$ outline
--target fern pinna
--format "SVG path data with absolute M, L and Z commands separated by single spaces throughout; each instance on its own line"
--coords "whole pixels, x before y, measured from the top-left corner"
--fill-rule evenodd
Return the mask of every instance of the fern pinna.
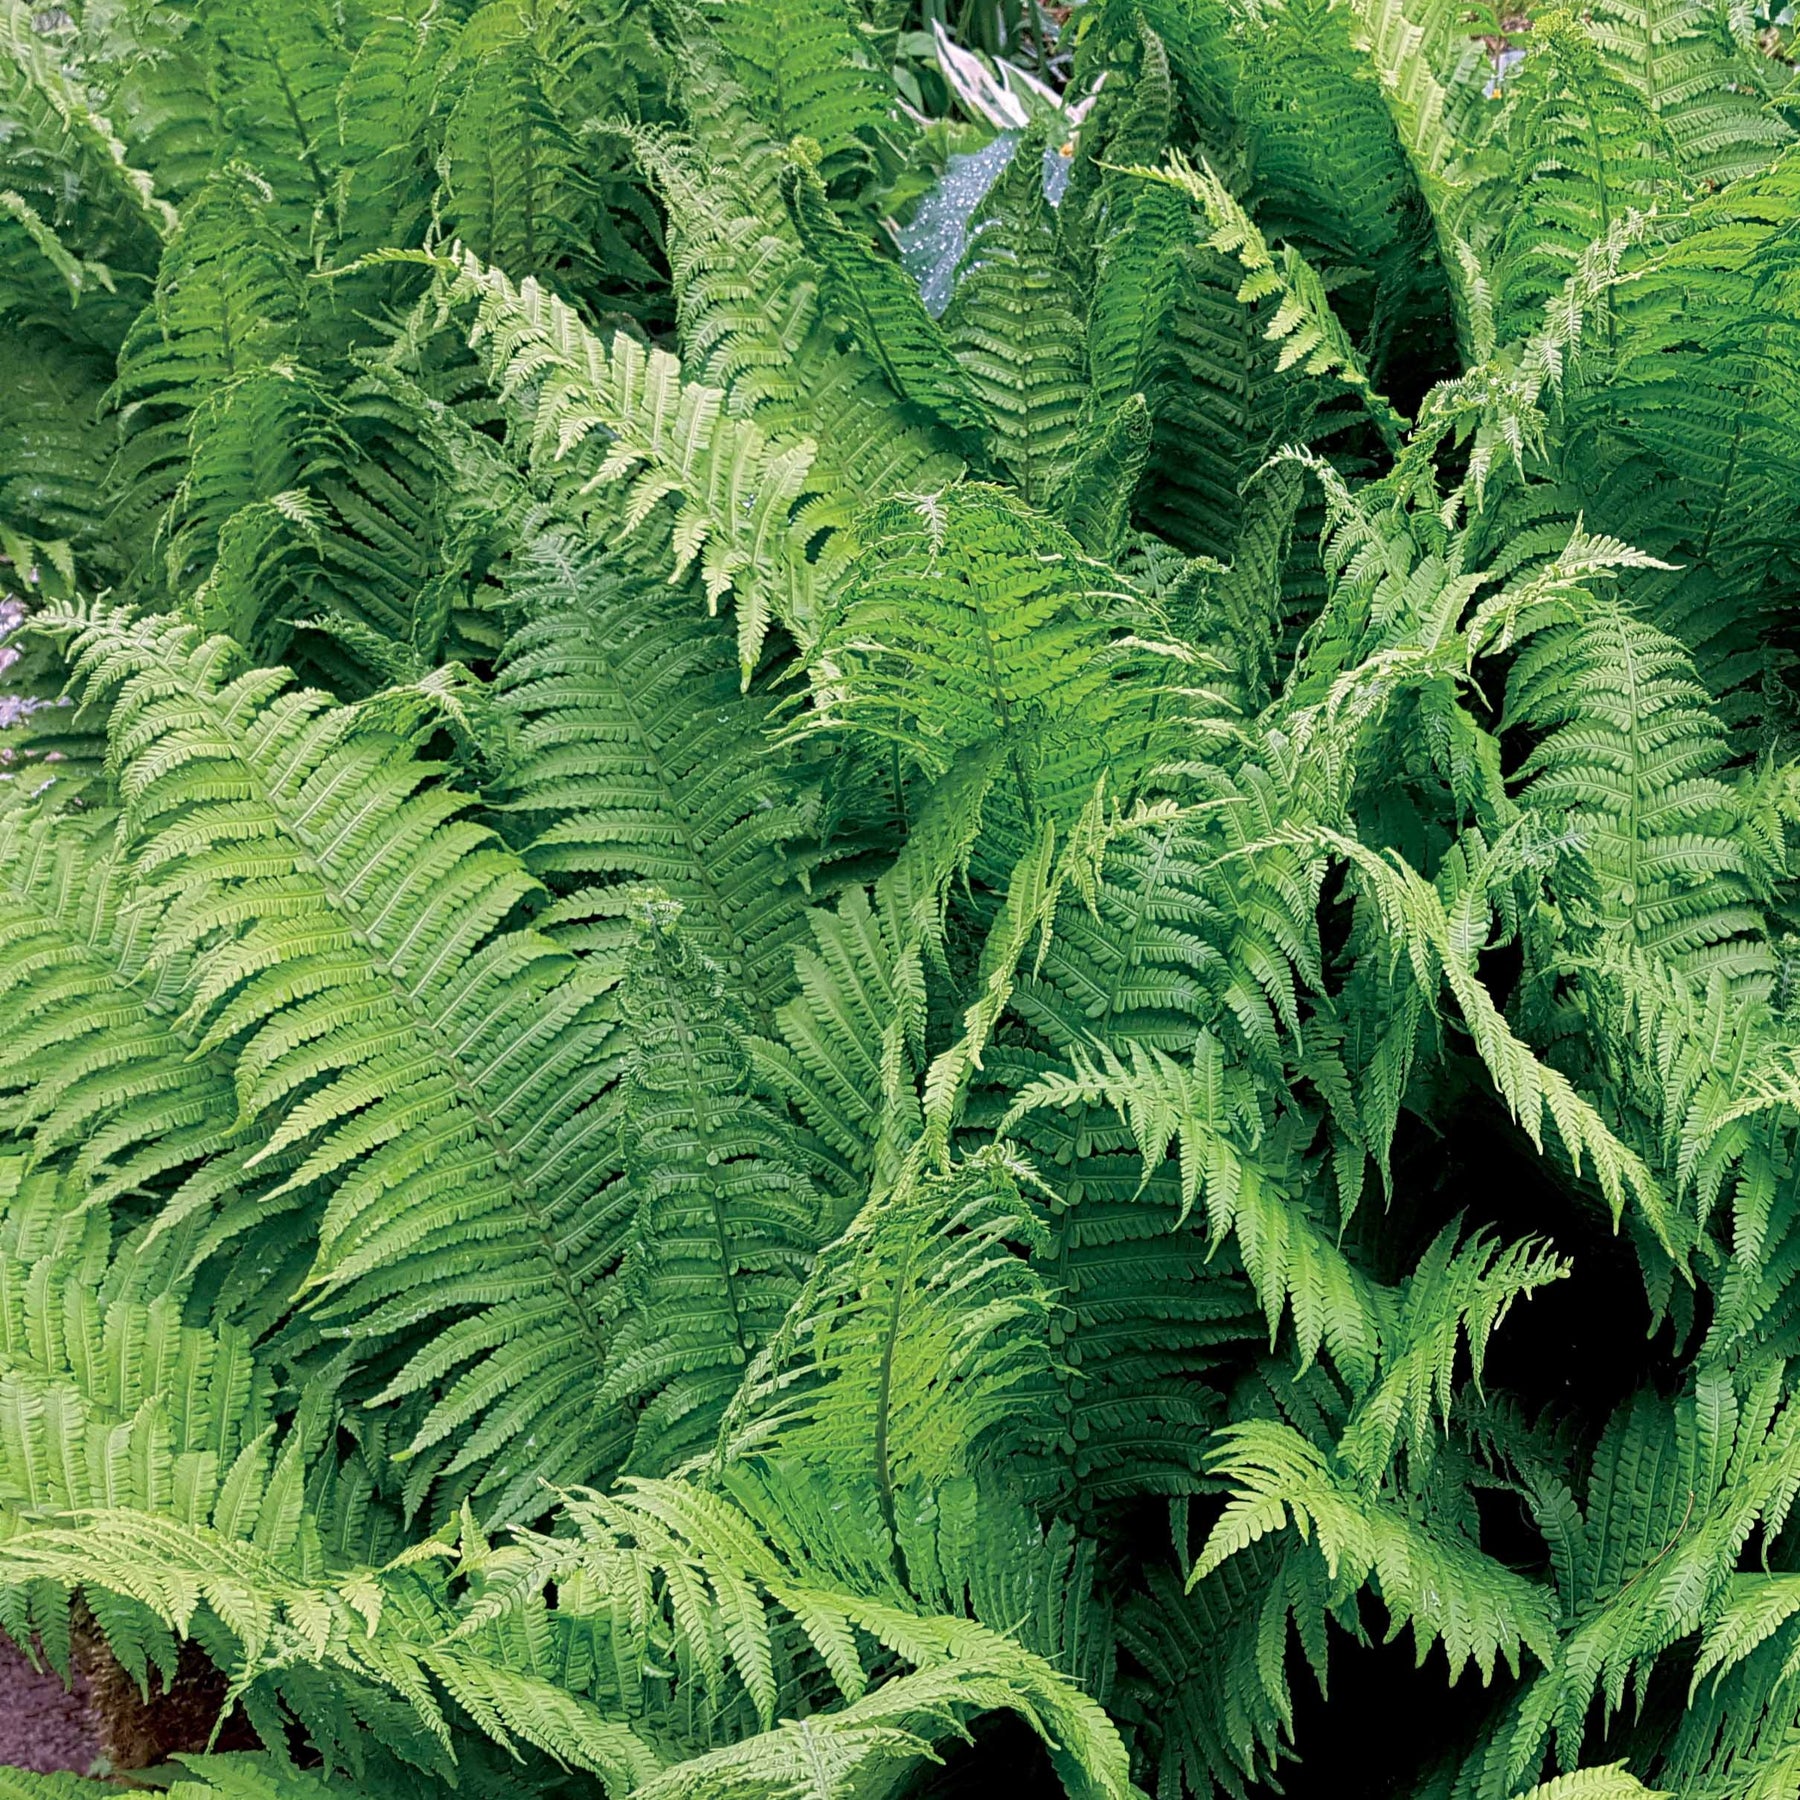
M 1787 14 L 1702 0 L 1475 17 L 1440 0 L 1083 0 L 1071 9 L 872 0 L 0 1 L 0 1534 L 0 1629 L 65 1673 L 96 1644 L 153 1695 L 197 1654 L 217 1667 L 233 1735 L 129 1778 L 187 1800 L 442 1795 L 943 1800 L 992 1788 L 1093 1800 L 1346 1793 L 1442 1800 L 1775 1800 L 1800 1788 L 1800 1039 L 1796 1035 L 1800 162 Z M 113 1793 L 115 1771 L 0 1772 L 0 1797 Z

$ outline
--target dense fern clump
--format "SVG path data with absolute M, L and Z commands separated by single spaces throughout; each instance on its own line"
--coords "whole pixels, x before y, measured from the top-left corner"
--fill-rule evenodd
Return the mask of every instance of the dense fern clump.
M 210 1659 L 238 1742 L 136 1777 L 185 1800 L 624 1795 L 649 1800 L 1358 1795 L 1437 1800 L 1789 1800 L 1800 1772 L 1800 107 L 1785 19 L 1717 0 L 1480 15 L 1442 0 L 1082 0 L 1075 8 L 871 0 L 0 0 L 0 1630 L 65 1672 L 79 1625 L 146 1691 Z M 108 1772 L 0 1773 L 0 1798 L 116 1793 Z

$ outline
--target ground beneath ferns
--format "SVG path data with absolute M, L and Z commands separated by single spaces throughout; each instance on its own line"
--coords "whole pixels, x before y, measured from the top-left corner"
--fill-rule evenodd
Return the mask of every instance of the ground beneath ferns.
M 176 1679 L 166 1692 L 155 1684 L 149 1701 L 90 1631 L 77 1626 L 74 1645 L 74 1683 L 70 1690 L 53 1671 L 36 1669 L 10 1642 L 0 1637 L 0 1764 L 42 1772 L 67 1771 L 81 1774 L 145 1770 L 166 1762 L 173 1753 L 206 1749 L 224 1697 L 224 1682 L 191 1645 L 184 1647 Z M 218 1733 L 216 1749 L 253 1749 L 255 1740 L 238 1713 Z
M 87 1774 L 104 1756 L 102 1728 L 93 1708 L 91 1687 L 84 1672 L 78 1672 L 74 1692 L 66 1691 L 59 1677 L 48 1671 L 35 1671 L 23 1654 L 0 1638 L 0 1764 L 42 1772 L 65 1770 Z

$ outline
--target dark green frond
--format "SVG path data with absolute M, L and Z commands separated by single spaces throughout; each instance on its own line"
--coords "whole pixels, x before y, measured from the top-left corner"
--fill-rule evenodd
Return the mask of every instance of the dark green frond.
M 624 922 L 635 884 L 654 885 L 682 905 L 682 935 L 710 959 L 764 1020 L 790 990 L 802 899 L 782 860 L 781 847 L 806 827 L 806 809 L 767 748 L 770 703 L 763 694 L 741 695 L 729 639 L 676 592 L 633 578 L 566 537 L 546 533 L 512 567 L 508 592 L 526 620 L 509 641 L 498 691 L 518 730 L 505 804 L 533 828 L 526 862 L 559 896 L 539 924 L 565 944 L 592 955 L 614 951 L 634 937 Z

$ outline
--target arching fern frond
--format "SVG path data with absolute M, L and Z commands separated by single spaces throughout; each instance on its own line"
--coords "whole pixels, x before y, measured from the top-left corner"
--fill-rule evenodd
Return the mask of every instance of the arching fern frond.
M 834 1187 L 859 1201 L 866 1192 L 889 1190 L 922 1126 L 915 1078 L 923 1061 L 927 1002 L 922 946 L 910 936 L 891 893 L 879 888 L 873 905 L 866 889 L 846 889 L 834 911 L 809 913 L 813 943 L 800 945 L 793 958 L 797 991 L 775 1015 L 780 1039 L 756 1039 L 749 1047 L 759 1083 L 793 1104 L 829 1157 L 841 1165 Z
M 124 803 L 142 878 L 160 910 L 153 964 L 192 953 L 185 1014 L 207 1047 L 233 1045 L 240 1109 L 269 1132 L 259 1163 L 296 1149 L 302 1160 L 283 1188 L 323 1188 L 312 1283 L 327 1319 L 371 1347 L 397 1337 L 418 1350 L 385 1391 L 389 1399 L 423 1391 L 463 1369 L 414 1439 L 421 1451 L 483 1420 L 458 1446 L 453 1469 L 484 1468 L 507 1506 L 522 1503 L 548 1467 L 587 1470 L 606 1460 L 595 1439 L 549 1428 L 595 1380 L 602 1330 L 591 1286 L 612 1260 L 616 1166 L 603 1119 L 611 1066 L 605 970 L 578 964 L 535 932 L 507 928 L 508 915 L 536 886 L 521 864 L 464 815 L 468 798 L 438 785 L 407 743 L 274 671 L 250 669 L 229 640 L 201 641 L 185 626 L 103 612 L 63 615 L 91 702 L 111 695 Z
M 1301 365 L 1309 376 L 1329 376 L 1355 392 L 1391 446 L 1408 423 L 1371 384 L 1358 354 L 1334 312 L 1317 273 L 1292 246 L 1283 246 L 1278 260 L 1259 229 L 1208 164 L 1196 167 L 1174 151 L 1165 170 L 1137 169 L 1130 173 L 1174 187 L 1195 203 L 1207 221 L 1210 247 L 1237 260 L 1245 273 L 1236 298 L 1247 306 L 1272 298 L 1277 303 L 1263 335 L 1278 346 L 1277 372 Z
M 241 169 L 215 177 L 188 203 L 160 268 L 156 295 L 133 324 L 120 350 L 114 396 L 120 410 L 121 446 L 114 474 L 126 518 L 144 525 L 160 514 L 185 474 L 191 422 L 204 403 L 236 378 L 261 369 L 297 345 L 304 308 L 298 264 L 272 218 L 270 191 Z
M 6 1097 L 0 1120 L 9 1135 L 29 1146 L 35 1167 L 60 1171 L 74 1203 L 101 1209 L 146 1190 L 164 1189 L 172 1217 L 211 1210 L 249 1179 L 244 1164 L 261 1139 L 240 1117 L 228 1066 L 221 1059 L 193 1060 L 193 1038 L 172 1027 L 186 969 L 153 964 L 153 918 L 138 909 L 130 862 L 115 840 L 116 819 L 107 812 L 61 813 L 55 788 L 37 808 L 0 821 L 0 1083 Z
M 812 441 L 815 461 L 801 522 L 804 535 L 846 528 L 854 510 L 872 494 L 952 480 L 961 469 L 954 442 L 885 378 L 886 365 L 873 346 L 844 330 L 858 321 L 830 297 L 831 282 L 796 230 L 783 189 L 812 154 L 806 143 L 790 148 L 767 131 L 708 43 L 687 42 L 676 55 L 688 125 L 687 139 L 647 126 L 632 131 L 631 141 L 669 216 L 669 252 L 684 358 L 692 374 L 725 392 L 727 411 L 754 421 L 771 436 Z
M 1190 1581 L 1196 1584 L 1269 1533 L 1290 1528 L 1314 1549 L 1335 1600 L 1372 1581 L 1388 1613 L 1394 1635 L 1410 1623 L 1421 1662 L 1434 1642 L 1441 1642 L 1453 1679 L 1472 1663 L 1487 1683 L 1502 1660 L 1516 1673 L 1525 1649 L 1546 1665 L 1555 1657 L 1555 1609 L 1549 1591 L 1480 1552 L 1473 1544 L 1410 1516 L 1397 1499 L 1370 1495 L 1334 1467 L 1329 1457 L 1289 1425 L 1252 1420 L 1226 1428 L 1218 1437 L 1213 1466 L 1231 1483 L 1231 1497 L 1194 1566 Z
M 805 828 L 804 807 L 766 743 L 770 701 L 740 694 L 729 640 L 678 594 L 651 588 L 559 531 L 546 531 L 513 561 L 507 592 L 525 618 L 508 643 L 497 693 L 518 727 L 505 804 L 533 828 L 526 861 L 560 896 L 538 923 L 571 948 L 603 954 L 631 936 L 623 921 L 631 883 L 651 883 L 681 904 L 683 937 L 715 962 L 764 1022 L 789 992 L 803 898 L 789 879 L 780 846 Z
M 1129 1065 L 1104 1047 L 1094 1059 L 1075 1049 L 1072 1075 L 1043 1074 L 1020 1093 L 1013 1110 L 1103 1102 L 1126 1121 L 1143 1162 L 1142 1186 L 1171 1151 L 1178 1162 L 1180 1207 L 1173 1225 L 1178 1231 L 1197 1202 L 1203 1205 L 1213 1248 L 1234 1232 L 1243 1264 L 1262 1305 L 1272 1339 L 1290 1307 L 1303 1368 L 1325 1342 L 1346 1369 L 1362 1374 L 1379 1315 L 1367 1283 L 1293 1192 L 1279 1165 L 1270 1169 L 1256 1153 L 1263 1124 L 1248 1069 L 1227 1065 L 1217 1039 L 1201 1032 L 1185 1065 L 1152 1048 L 1134 1049 Z
M 821 180 L 803 165 L 796 165 L 788 179 L 789 197 L 802 243 L 818 265 L 823 298 L 834 313 L 847 321 L 859 347 L 877 362 L 898 395 L 940 422 L 961 441 L 979 444 L 989 425 L 988 414 L 967 370 L 957 361 L 945 332 L 925 309 L 918 288 L 897 261 L 879 254 L 831 211 Z
M 1592 930 L 1623 947 L 1639 947 L 1702 976 L 1715 965 L 1737 978 L 1758 976 L 1769 967 L 1752 859 L 1737 841 L 1735 798 L 1722 776 L 1727 742 L 1682 646 L 1613 600 L 1593 599 L 1576 623 L 1550 627 L 1522 652 L 1509 683 L 1509 715 L 1548 732 L 1524 766 L 1526 804 L 1574 830 L 1594 882 Z
M 747 684 L 771 621 L 780 621 L 805 643 L 817 628 L 816 590 L 842 560 L 843 548 L 828 545 L 819 560 L 808 559 L 793 515 L 808 487 L 813 445 L 771 442 L 752 422 L 725 417 L 719 391 L 684 381 L 677 360 L 620 333 L 605 347 L 569 307 L 528 280 L 519 286 L 466 251 L 455 265 L 452 293 L 479 302 L 472 340 L 495 386 L 513 405 L 534 465 L 555 483 L 576 517 L 612 502 L 589 496 L 633 476 L 622 504 L 624 526 L 635 530 L 655 517 L 666 521 L 678 575 L 697 562 L 713 607 L 730 591 L 737 595 L 740 671 Z

